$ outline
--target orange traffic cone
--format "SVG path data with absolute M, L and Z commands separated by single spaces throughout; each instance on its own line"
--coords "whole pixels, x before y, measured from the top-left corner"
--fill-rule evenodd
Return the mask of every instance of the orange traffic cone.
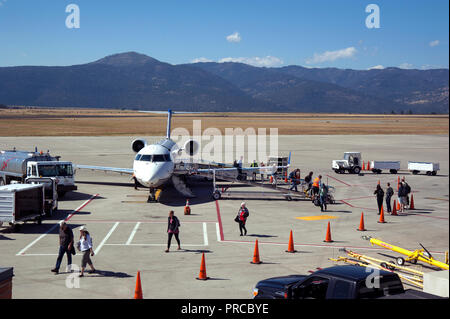
M 294 253 L 298 251 L 294 250 L 294 248 L 293 233 L 291 229 L 290 234 L 289 242 L 288 246 L 288 250 L 286 250 L 286 252 L 290 253 Z
M 364 215 L 362 211 L 360 222 L 359 228 L 356 230 L 361 231 L 366 231 L 364 224 Z
M 370 161 L 368 161 L 367 166 L 367 171 L 370 171 L 371 167 L 370 169 Z
M 395 201 L 394 199 L 393 206 L 393 207 L 391 215 L 396 216 L 398 216 L 397 211 L 396 199 Z
M 326 238 L 325 238 L 324 242 L 333 242 L 333 239 L 332 241 L 331 237 L 330 222 L 328 222 L 327 230 L 326 234 Z
M 260 259 L 259 255 L 258 240 L 256 240 L 255 245 L 253 257 L 253 260 L 249 263 L 256 264 L 260 264 L 262 263 Z
M 397 192 L 399 190 L 400 184 L 400 178 L 398 175 L 397 184 Z
M 379 179 L 378 181 L 378 185 L 381 185 L 381 183 Z
M 273 176 L 270 176 L 270 184 L 273 184 Z
M 414 210 L 415 209 L 414 204 L 414 198 L 412 193 L 411 196 L 409 208 L 410 210 Z
M 379 223 L 386 223 L 384 219 L 384 210 L 382 205 L 381 207 L 380 218 L 378 222 Z
M 366 170 L 365 163 L 363 160 L 362 170 L 365 171 Z
M 207 278 L 206 271 L 205 259 L 205 255 L 206 254 L 202 253 L 201 265 L 200 270 L 199 277 L 195 278 L 198 280 L 208 280 L 209 278 L 208 276 Z
M 397 203 L 397 210 L 398 212 L 401 208 L 400 203 L 400 199 Z
M 189 206 L 189 199 L 187 199 L 186 202 L 186 206 L 184 208 L 184 215 L 190 215 L 191 211 L 190 207 Z
M 140 271 L 138 271 L 137 274 L 136 285 L 135 290 L 134 299 L 143 299 L 143 295 L 142 291 L 140 275 Z

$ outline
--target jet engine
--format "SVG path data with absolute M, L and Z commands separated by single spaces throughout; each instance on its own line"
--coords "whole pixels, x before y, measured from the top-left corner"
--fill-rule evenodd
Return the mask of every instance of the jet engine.
M 147 146 L 147 142 L 145 140 L 141 139 L 137 139 L 133 141 L 131 145 L 132 146 L 132 150 L 137 153 L 146 146 Z
M 183 149 L 189 156 L 193 156 L 198 153 L 199 147 L 199 143 L 194 140 L 188 140 L 184 145 Z

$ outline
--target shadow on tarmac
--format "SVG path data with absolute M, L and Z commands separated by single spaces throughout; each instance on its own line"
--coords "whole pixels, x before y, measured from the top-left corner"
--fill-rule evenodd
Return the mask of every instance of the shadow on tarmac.
M 69 192 L 65 194 L 64 197 L 58 198 L 59 201 L 69 201 L 86 200 L 90 199 L 92 196 L 92 194 L 88 194 L 79 192 Z M 94 199 L 105 199 L 104 197 L 98 196 Z
M 95 273 L 91 274 L 88 273 L 88 277 L 105 277 L 122 278 L 126 278 L 135 277 L 125 273 L 121 272 L 117 272 L 104 270 L 100 270 L 96 269 Z

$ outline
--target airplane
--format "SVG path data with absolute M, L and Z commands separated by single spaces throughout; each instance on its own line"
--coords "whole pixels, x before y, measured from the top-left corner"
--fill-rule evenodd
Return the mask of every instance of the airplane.
M 147 202 L 156 202 L 163 187 L 169 183 L 172 182 L 176 190 L 187 197 L 196 197 L 185 183 L 186 176 L 201 175 L 207 177 L 218 174 L 226 174 L 237 177 L 241 172 L 254 173 L 262 173 L 270 175 L 275 173 L 278 169 L 288 168 L 290 164 L 290 155 L 287 166 L 276 166 L 241 168 L 237 168 L 230 164 L 211 162 L 200 160 L 196 161 L 191 158 L 199 152 L 199 143 L 192 139 L 188 139 L 181 148 L 171 139 L 171 123 L 173 114 L 191 114 L 197 112 L 175 112 L 169 109 L 167 121 L 166 137 L 154 144 L 148 145 L 144 139 L 137 139 L 132 142 L 131 147 L 136 154 L 133 163 L 133 169 L 85 165 L 75 165 L 76 169 L 85 169 L 119 173 L 131 175 L 135 183 L 135 189 L 139 186 L 149 188 L 149 196 Z M 149 113 L 162 114 L 167 112 L 156 111 L 140 111 L 143 113 Z M 181 157 L 184 151 L 190 158 L 184 161 Z

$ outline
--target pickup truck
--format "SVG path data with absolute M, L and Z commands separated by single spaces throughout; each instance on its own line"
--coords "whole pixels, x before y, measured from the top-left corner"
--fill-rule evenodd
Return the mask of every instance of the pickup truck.
M 386 271 L 351 265 L 344 265 L 342 266 L 336 266 L 319 270 L 309 275 L 293 275 L 266 279 L 258 282 L 253 291 L 254 299 L 430 299 L 434 298 L 441 299 L 441 297 L 429 294 L 411 289 L 405 290 L 401 281 L 398 275 L 394 273 Z

